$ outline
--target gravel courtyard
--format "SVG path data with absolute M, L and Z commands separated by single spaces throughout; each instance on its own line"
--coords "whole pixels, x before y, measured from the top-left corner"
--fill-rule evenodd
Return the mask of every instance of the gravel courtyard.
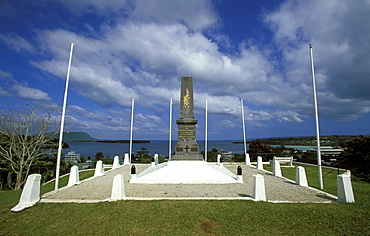
M 47 193 L 42 196 L 42 202 L 96 202 L 109 200 L 111 193 L 114 175 L 121 174 L 124 178 L 124 183 L 126 198 L 132 200 L 178 199 L 239 199 L 252 200 L 252 193 L 254 174 L 260 174 L 264 176 L 266 196 L 267 201 L 272 202 L 301 202 L 328 203 L 336 201 L 336 197 L 313 188 L 309 187 L 303 187 L 295 184 L 294 181 L 284 178 L 274 176 L 269 172 L 257 169 L 251 166 L 241 165 L 243 172 L 243 179 L 244 183 L 218 184 L 130 184 L 129 181 L 131 177 L 130 171 L 132 165 L 125 165 L 120 168 L 108 171 L 104 176 L 90 178 L 81 182 L 80 184 L 69 187 L 65 187 L 58 190 Z M 135 164 L 136 169 L 138 174 L 149 167 L 149 164 Z M 232 165 L 226 164 L 223 166 L 236 175 L 237 165 Z

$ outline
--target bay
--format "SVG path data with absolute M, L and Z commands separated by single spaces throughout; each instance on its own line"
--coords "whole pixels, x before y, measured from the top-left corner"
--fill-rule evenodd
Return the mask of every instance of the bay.
M 94 160 L 96 152 L 102 152 L 105 157 L 113 157 L 118 154 L 121 158 L 125 153 L 129 153 L 129 143 L 111 143 L 89 142 L 67 142 L 70 148 L 62 150 L 66 153 L 72 151 L 76 153 L 80 154 L 85 157 L 90 157 Z M 150 143 L 133 143 L 132 152 L 134 155 L 144 147 L 151 155 L 158 154 L 168 157 L 169 151 L 169 142 L 164 140 L 151 141 Z M 244 147 L 243 143 L 232 143 L 239 140 L 212 140 L 208 142 L 208 152 L 215 148 L 219 151 L 225 152 L 240 153 L 240 154 L 244 153 Z M 284 146 L 287 148 L 293 148 L 297 150 L 306 151 L 306 150 L 315 148 L 317 146 Z M 197 141 L 199 145 L 200 151 L 204 151 L 204 141 L 200 140 L 202 141 Z M 172 153 L 174 153 L 175 147 L 177 141 L 172 141 Z M 280 145 L 270 145 L 274 148 Z
M 310 149 L 314 149 L 318 146 L 306 146 L 290 145 L 284 145 L 285 148 L 291 148 L 302 151 L 306 151 Z M 275 148 L 281 146 L 279 145 L 270 145 L 270 146 Z
M 87 142 L 67 142 L 70 148 L 62 150 L 66 153 L 72 151 L 76 153 L 81 154 L 81 156 L 95 158 L 95 154 L 98 152 L 102 152 L 105 157 L 113 157 L 118 154 L 121 158 L 125 153 L 129 153 L 129 143 L 109 143 Z M 149 143 L 133 143 L 132 150 L 133 155 L 142 149 L 144 147 L 151 155 L 156 154 L 160 154 L 168 158 L 169 150 L 169 142 L 162 140 L 156 140 Z M 219 140 L 217 141 L 208 141 L 208 151 L 210 151 L 215 147 L 218 151 L 222 151 L 236 153 L 244 153 L 244 145 L 241 143 L 235 144 L 231 143 L 238 140 Z M 204 151 L 205 147 L 204 148 L 205 141 L 198 141 L 200 151 Z M 174 152 L 177 141 L 172 141 L 172 153 Z

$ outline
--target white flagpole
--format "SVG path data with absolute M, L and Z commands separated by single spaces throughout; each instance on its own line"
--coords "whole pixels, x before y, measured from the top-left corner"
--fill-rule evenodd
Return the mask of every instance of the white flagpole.
M 68 66 L 66 78 L 66 82 L 64 96 L 62 111 L 61 125 L 60 129 L 59 138 L 59 143 L 57 157 L 56 175 L 55 180 L 55 190 L 57 190 L 59 186 L 60 165 L 61 160 L 61 156 L 63 139 L 64 126 L 65 116 L 66 107 L 68 92 L 69 81 L 71 64 L 72 60 L 73 49 L 74 47 L 74 43 L 71 43 L 70 50 L 70 52 Z
M 207 156 L 208 148 L 208 99 L 206 99 L 206 103 L 205 118 L 205 160 L 207 163 L 207 158 L 208 154 Z
M 244 110 L 243 99 L 241 99 L 241 105 L 242 119 L 243 135 L 244 145 L 244 149 L 245 159 L 246 157 L 247 151 L 246 140 L 246 136 L 245 123 Z
M 319 177 L 320 189 L 323 189 L 323 183 L 322 170 L 321 157 L 320 140 L 319 123 L 318 106 L 316 90 L 316 83 L 314 69 L 314 64 L 312 47 L 312 43 L 309 44 L 310 52 L 311 67 L 312 77 L 313 90 L 314 102 L 315 115 L 316 125 L 316 131 L 317 151 L 317 155 L 318 173 Z
M 172 108 L 173 102 L 171 98 L 170 101 L 170 111 L 169 118 L 170 116 L 169 120 L 170 118 L 169 125 L 169 160 L 171 160 L 172 154 Z
M 131 164 L 132 162 L 131 158 L 132 154 L 132 141 L 133 131 L 134 115 L 134 99 L 132 99 L 132 104 L 131 117 L 130 132 L 130 141 L 129 156 L 130 154 L 129 158 Z

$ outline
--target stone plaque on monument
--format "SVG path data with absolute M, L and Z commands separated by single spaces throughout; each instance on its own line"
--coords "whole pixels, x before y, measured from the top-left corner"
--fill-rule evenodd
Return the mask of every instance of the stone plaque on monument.
M 203 156 L 199 154 L 199 146 L 196 140 L 196 125 L 198 121 L 194 117 L 194 109 L 193 90 L 192 77 L 182 77 L 181 83 L 180 106 L 180 118 L 176 122 L 178 126 L 178 141 L 175 148 L 175 155 L 172 156 L 172 160 L 203 160 Z

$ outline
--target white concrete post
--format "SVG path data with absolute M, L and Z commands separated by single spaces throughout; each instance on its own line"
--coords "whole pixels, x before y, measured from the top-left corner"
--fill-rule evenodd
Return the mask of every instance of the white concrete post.
M 243 133 L 244 153 L 247 153 L 247 145 L 246 136 L 245 121 L 244 108 L 243 99 L 241 99 L 241 105 L 242 121 Z
M 259 156 L 257 158 L 257 169 L 263 170 L 263 167 L 262 158 L 263 157 Z
M 250 166 L 251 165 L 249 153 L 245 153 L 245 162 L 247 166 Z
M 205 149 L 203 150 L 205 150 L 204 154 L 205 153 L 204 159 L 207 163 L 208 155 L 208 99 L 206 99 L 205 102 L 206 103 L 205 106 L 205 142 L 204 140 L 205 145 Z
M 115 169 L 120 167 L 119 161 L 119 157 L 117 154 L 114 158 L 113 166 L 112 169 Z
M 154 154 L 154 157 L 155 165 L 158 165 L 159 163 L 159 159 L 158 154 Z
M 344 173 L 343 174 L 348 176 L 351 177 L 351 172 L 352 171 L 348 170 Z
M 137 175 L 136 173 L 136 169 L 135 165 L 132 165 L 131 168 L 131 181 L 136 179 Z
M 221 161 L 221 154 L 218 154 L 217 157 L 217 165 L 220 165 Z
M 16 212 L 20 211 L 26 208 L 31 207 L 35 204 L 40 200 L 40 185 L 41 175 L 39 174 L 32 174 L 28 176 L 27 180 L 21 195 L 19 202 L 16 206 L 11 209 L 11 211 Z
M 252 193 L 252 198 L 256 201 L 266 201 L 265 187 L 264 178 L 262 175 L 258 174 L 257 174 L 255 175 L 254 176 L 254 181 Z
M 133 130 L 134 114 L 134 99 L 132 99 L 131 117 L 130 130 L 130 139 L 129 154 L 129 159 L 131 163 L 132 151 L 132 146 Z
M 309 43 L 310 53 L 311 68 L 312 76 L 313 91 L 314 105 L 315 115 L 316 131 L 317 155 L 317 159 L 318 173 L 319 179 L 320 189 L 324 189 L 323 185 L 322 166 L 321 160 L 320 141 L 320 134 L 319 123 L 318 104 L 317 97 L 316 82 L 314 68 L 313 52 L 312 47 L 312 43 Z
M 350 177 L 349 176 L 345 174 L 342 174 L 337 176 L 337 180 L 338 198 L 337 202 L 343 202 L 348 203 L 355 202 L 352 186 Z
M 170 100 L 170 102 L 169 107 L 170 105 L 169 118 L 170 122 L 169 123 L 169 156 L 168 156 L 170 161 L 172 158 L 172 112 L 173 102 L 171 98 Z
M 124 165 L 129 164 L 130 164 L 129 154 L 127 153 L 125 154 L 124 155 Z
M 282 177 L 281 169 L 280 166 L 280 162 L 278 160 L 274 160 L 273 163 L 273 175 L 278 177 Z
M 239 183 L 243 183 L 243 176 L 241 175 L 237 175 L 237 177 L 236 181 Z
M 80 183 L 79 178 L 79 171 L 78 166 L 72 166 L 70 172 L 68 184 L 67 186 L 72 186 L 76 184 Z
M 155 157 L 154 155 L 151 159 L 151 165 L 153 168 L 156 164 Z
M 69 59 L 67 72 L 65 89 L 63 102 L 62 111 L 61 123 L 59 133 L 59 141 L 57 157 L 56 173 L 55 184 L 55 189 L 56 191 L 59 187 L 60 164 L 62 151 L 63 136 L 64 130 L 65 113 L 66 111 L 68 93 L 69 81 L 71 67 L 74 44 L 75 43 L 71 43 Z
M 243 183 L 243 179 L 242 170 L 241 166 L 238 166 L 237 169 L 237 177 L 236 181 L 239 183 Z
M 96 164 L 95 172 L 94 173 L 94 177 L 100 176 L 104 175 L 104 171 L 103 162 L 100 160 L 98 160 Z
M 118 174 L 114 177 L 113 182 L 111 195 L 111 199 L 112 201 L 121 200 L 125 198 L 124 180 L 123 176 L 120 174 Z
M 305 171 L 304 167 L 300 166 L 299 165 L 296 169 L 296 184 L 300 185 L 301 186 L 308 186 L 308 184 Z

